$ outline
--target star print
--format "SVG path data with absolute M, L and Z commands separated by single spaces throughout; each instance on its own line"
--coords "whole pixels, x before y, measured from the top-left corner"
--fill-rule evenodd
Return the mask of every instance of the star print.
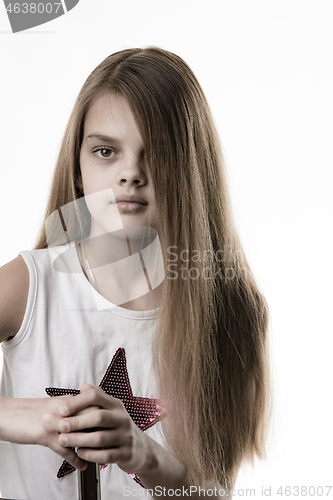
M 124 348 L 119 348 L 113 357 L 99 386 L 109 395 L 117 398 L 121 400 L 130 416 L 136 425 L 143 431 L 151 427 L 156 423 L 161 420 L 165 410 L 159 400 L 134 396 L 131 387 L 127 370 L 125 352 Z M 77 395 L 81 392 L 76 389 L 69 389 L 49 387 L 45 389 L 46 393 L 52 397 L 66 395 Z M 76 470 L 74 467 L 65 460 L 57 473 L 57 477 L 60 478 Z M 129 474 L 137 483 L 144 487 L 140 480 L 136 474 Z

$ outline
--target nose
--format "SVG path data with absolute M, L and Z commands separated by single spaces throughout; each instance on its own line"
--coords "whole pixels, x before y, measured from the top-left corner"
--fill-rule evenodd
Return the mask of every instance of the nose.
M 145 166 L 142 157 L 138 157 L 133 155 L 134 156 L 124 158 L 117 175 L 117 183 L 121 185 L 126 183 L 129 185 L 143 185 L 147 183 L 147 177 L 145 173 Z

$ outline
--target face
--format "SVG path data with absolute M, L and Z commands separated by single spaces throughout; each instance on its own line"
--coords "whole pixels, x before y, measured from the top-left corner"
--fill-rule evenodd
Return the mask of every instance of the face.
M 156 228 L 156 209 L 154 193 L 149 167 L 146 159 L 142 137 L 136 124 L 134 116 L 126 99 L 119 95 L 109 95 L 102 97 L 95 101 L 88 111 L 84 124 L 84 132 L 80 155 L 81 176 L 78 180 L 78 184 L 83 190 L 86 202 L 91 215 L 91 237 L 112 232 L 127 226 L 147 226 Z M 122 195 L 137 196 L 147 204 L 144 205 L 132 202 L 121 202 L 115 203 Z

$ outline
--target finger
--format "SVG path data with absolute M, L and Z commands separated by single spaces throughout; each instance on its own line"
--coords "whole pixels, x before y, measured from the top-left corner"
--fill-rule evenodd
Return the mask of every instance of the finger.
M 59 455 L 77 469 L 82 471 L 86 469 L 87 468 L 87 464 L 85 460 L 77 456 L 77 455 L 74 450 L 62 446 L 57 443 L 55 445 L 51 447 L 52 451 L 53 451 Z
M 93 387 L 88 389 L 82 393 L 77 395 L 72 399 L 67 401 L 64 405 L 60 406 L 59 411 L 60 415 L 64 417 L 76 414 L 78 412 L 90 406 L 98 406 L 110 409 L 118 406 L 121 401 L 106 394 L 101 388 L 97 387 Z
M 111 429 L 119 427 L 121 424 L 122 420 L 121 416 L 119 412 L 106 410 L 102 409 L 98 409 L 98 410 L 76 416 L 64 418 L 59 421 L 58 426 L 58 431 L 61 433 L 66 433 L 99 428 L 106 428 Z
M 76 416 L 88 413 L 101 409 L 101 407 L 99 406 L 90 406 L 78 412 L 74 415 L 72 416 Z
M 84 385 L 80 388 L 80 393 L 82 393 L 90 389 L 94 389 L 92 388 L 97 387 L 90 384 L 86 384 Z
M 88 448 L 79 448 L 77 451 L 78 455 L 83 459 L 89 462 L 94 462 L 102 465 L 109 463 L 125 463 L 131 461 L 131 456 L 129 452 L 124 452 L 123 448 L 113 448 L 101 450 L 92 449 Z
M 77 432 L 66 434 L 60 434 L 58 440 L 59 444 L 64 447 L 77 448 L 95 448 L 118 447 L 122 445 L 130 445 L 130 439 L 117 429 L 118 430 L 106 430 L 98 431 L 90 433 L 82 432 Z
M 64 394 L 66 395 L 56 396 L 57 401 L 58 400 L 62 400 L 66 401 L 74 398 L 75 396 L 68 394 Z

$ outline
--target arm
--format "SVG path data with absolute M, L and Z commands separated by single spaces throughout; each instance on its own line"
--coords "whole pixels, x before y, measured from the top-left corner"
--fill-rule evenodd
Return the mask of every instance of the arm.
M 59 423 L 59 442 L 62 446 L 74 447 L 78 448 L 78 456 L 85 460 L 101 464 L 112 463 L 117 463 L 122 470 L 128 473 L 136 473 L 145 486 L 155 498 L 163 497 L 168 498 L 167 493 L 169 489 L 176 491 L 179 498 L 187 498 L 198 499 L 202 496 L 188 481 L 185 467 L 178 459 L 137 427 L 128 414 L 121 401 L 108 395 L 101 388 L 88 385 L 81 387 L 81 393 L 58 410 L 64 418 Z M 95 411 L 85 415 L 71 416 L 89 406 L 101 407 Z M 95 427 L 93 432 L 87 433 L 78 431 Z M 211 498 L 220 498 L 218 494 L 219 486 L 215 486 L 218 493 L 214 496 L 210 494 Z
M 0 439 L 8 442 L 20 444 L 36 444 L 47 447 L 54 451 L 70 463 L 77 469 L 84 470 L 87 466 L 86 462 L 79 458 L 73 450 L 61 446 L 58 440 L 59 436 L 58 427 L 61 417 L 59 411 L 59 407 L 75 396 L 62 396 L 51 398 L 14 398 L 0 397 Z
M 19 330 L 23 320 L 27 302 L 29 286 L 29 272 L 23 258 L 19 256 L 14 259 L 0 268 L 0 342 L 8 340 L 14 337 Z
M 77 468 L 86 469 L 86 463 L 77 456 L 74 451 L 59 445 L 58 439 L 59 435 L 58 424 L 61 418 L 58 408 L 67 400 L 75 396 L 64 396 L 57 398 L 20 399 L 16 398 L 0 397 L 0 440 L 21 444 L 37 444 L 49 447 Z M 19 330 L 23 320 L 26 308 L 29 288 L 29 272 L 23 257 L 19 256 L 0 268 L 0 342 L 7 341 L 14 337 Z

